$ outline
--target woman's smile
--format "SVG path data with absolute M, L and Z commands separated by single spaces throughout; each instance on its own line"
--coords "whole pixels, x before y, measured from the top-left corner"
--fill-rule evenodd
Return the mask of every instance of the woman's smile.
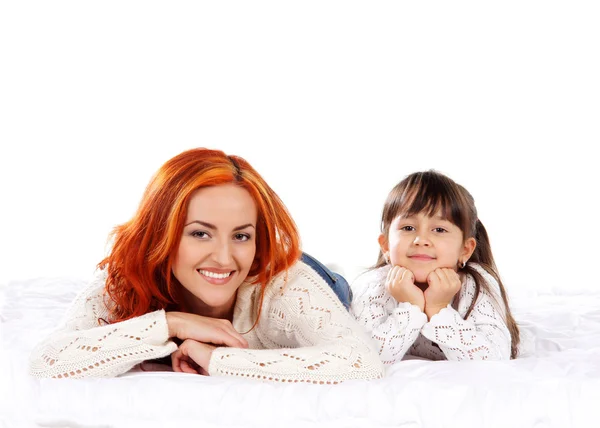
M 211 284 L 218 285 L 222 285 L 228 283 L 235 273 L 235 271 L 231 271 L 219 272 L 215 270 L 201 269 L 196 270 L 202 277 L 205 280 Z

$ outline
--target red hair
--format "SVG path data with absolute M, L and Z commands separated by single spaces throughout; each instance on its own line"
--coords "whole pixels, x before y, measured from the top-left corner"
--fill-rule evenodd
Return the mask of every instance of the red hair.
M 260 286 L 259 317 L 266 286 L 272 278 L 292 266 L 301 256 L 299 233 L 295 224 L 282 201 L 247 161 L 240 157 L 227 155 L 221 151 L 197 148 L 182 153 L 167 161 L 158 171 L 147 186 L 137 211 L 131 220 L 115 228 L 112 233 L 113 245 L 109 255 L 98 264 L 99 268 L 107 270 L 106 290 L 113 302 L 110 315 L 110 322 L 123 321 L 158 309 L 175 310 L 182 304 L 180 296 L 181 285 L 172 273 L 172 265 L 181 239 L 190 199 L 193 193 L 200 188 L 226 184 L 235 184 L 247 190 L 257 205 L 256 246 L 256 255 L 248 276 L 256 284 Z

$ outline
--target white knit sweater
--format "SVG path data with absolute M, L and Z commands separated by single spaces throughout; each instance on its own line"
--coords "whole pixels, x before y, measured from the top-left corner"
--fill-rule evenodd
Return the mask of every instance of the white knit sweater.
M 286 284 L 285 272 L 274 278 L 266 288 L 260 320 L 257 326 L 244 336 L 248 342 L 249 349 L 221 347 L 214 350 L 208 368 L 209 375 L 236 376 L 270 381 L 332 384 L 351 379 L 375 379 L 383 376 L 383 366 L 367 335 L 345 308 L 325 281 L 313 270 L 301 261 L 288 270 L 288 278 Z M 165 311 L 159 310 L 126 321 L 103 325 L 98 319 L 108 320 L 107 297 L 104 292 L 106 273 L 100 272 L 89 287 L 78 296 L 67 315 L 64 325 L 37 346 L 30 356 L 30 372 L 33 376 L 58 378 L 109 377 L 124 373 L 143 361 L 168 356 L 177 349 L 177 345 L 169 339 Z M 239 288 L 232 324 L 238 332 L 247 332 L 255 321 L 259 287 L 245 283 Z
M 451 360 L 504 360 L 510 358 L 511 344 L 511 337 L 505 322 L 505 310 L 503 306 L 497 281 L 478 264 L 470 263 L 469 266 L 477 270 L 489 285 L 494 295 L 481 290 L 474 308 L 465 321 L 464 317 L 473 300 L 475 289 L 475 281 L 471 275 L 466 275 L 458 295 L 458 305 L 456 309 L 449 305 L 427 321 L 427 316 L 416 306 L 406 302 L 398 303 L 385 288 L 385 280 L 390 269 L 389 265 L 367 272 L 358 277 L 352 285 L 355 296 L 350 310 L 371 335 L 377 345 L 379 353 L 384 364 L 390 365 L 402 359 L 405 354 L 436 360 L 446 359 Z

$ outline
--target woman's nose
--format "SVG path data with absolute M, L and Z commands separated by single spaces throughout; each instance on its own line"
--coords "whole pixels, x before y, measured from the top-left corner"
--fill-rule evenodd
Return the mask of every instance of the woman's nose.
M 217 245 L 213 252 L 213 257 L 220 265 L 225 266 L 230 266 L 232 262 L 232 254 L 229 242 L 225 242 L 223 243 L 217 243 Z

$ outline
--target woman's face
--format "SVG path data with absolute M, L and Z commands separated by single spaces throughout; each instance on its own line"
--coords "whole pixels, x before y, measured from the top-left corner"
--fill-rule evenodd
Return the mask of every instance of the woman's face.
M 232 184 L 226 184 L 199 189 L 191 197 L 181 240 L 172 269 L 174 275 L 184 288 L 186 302 L 194 312 L 209 316 L 224 316 L 235 304 L 236 292 L 246 278 L 254 260 L 256 251 L 256 235 L 257 213 L 256 204 L 247 190 Z

